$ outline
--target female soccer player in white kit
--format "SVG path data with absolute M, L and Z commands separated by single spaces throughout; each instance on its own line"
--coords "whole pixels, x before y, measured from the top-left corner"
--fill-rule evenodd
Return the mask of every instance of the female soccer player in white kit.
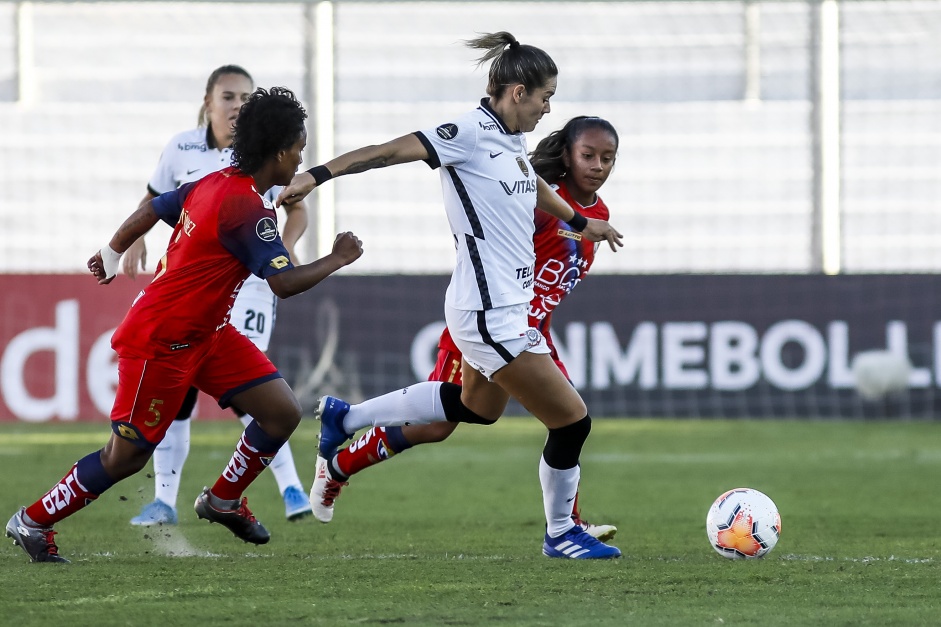
M 528 158 L 525 136 L 549 110 L 549 101 L 556 91 L 558 68 L 543 50 L 519 43 L 512 34 L 500 31 L 467 42 L 470 47 L 487 50 L 480 62 L 491 61 L 487 94 L 478 108 L 452 121 L 378 145 L 357 149 L 299 175 L 279 194 L 279 202 L 290 203 L 305 197 L 313 188 L 335 176 L 420 160 L 440 170 L 445 207 L 457 250 L 457 263 L 446 295 L 445 318 L 455 344 L 463 354 L 462 369 L 463 386 L 435 381 L 422 382 L 354 406 L 333 397 L 322 398 L 317 412 L 321 420 L 320 457 L 331 459 L 339 446 L 361 428 L 447 421 L 492 424 L 501 416 L 511 395 L 548 427 L 548 436 L 539 464 L 547 526 L 542 553 L 551 557 L 583 559 L 620 557 L 620 551 L 595 539 L 572 521 L 572 504 L 578 487 L 580 451 L 590 431 L 590 419 L 584 402 L 556 365 L 541 333 L 528 325 L 529 303 L 533 297 L 534 211 L 537 205 L 592 241 L 606 240 L 614 251 L 621 243 L 621 235 L 605 221 L 585 218 L 566 203 L 535 172 Z
M 148 184 L 147 193 L 140 204 L 231 165 L 232 129 L 242 105 L 254 89 L 253 79 L 245 69 L 234 64 L 216 68 L 209 76 L 197 128 L 177 134 L 168 143 Z M 176 504 L 183 465 L 189 453 L 191 416 L 195 405 L 198 390 L 191 388 L 184 404 L 153 456 L 155 479 L 155 500 L 144 506 L 141 513 L 130 521 L 134 525 L 177 524 Z M 231 323 L 261 350 L 267 351 L 275 320 L 277 299 L 265 281 L 250 275 L 241 288 L 230 317 Z M 290 445 L 286 443 L 270 465 L 285 503 L 285 515 L 291 521 L 311 515 L 311 507 L 296 470 Z M 307 227 L 306 207 L 302 204 L 285 207 L 287 215 L 284 227 L 283 241 L 295 265 L 299 263 L 294 253 L 294 246 Z M 138 268 L 145 270 L 146 250 L 144 239 L 140 238 L 124 255 L 123 265 L 125 273 L 132 278 L 136 277 Z M 248 425 L 253 417 L 237 411 L 243 424 Z M 281 188 L 275 187 L 266 194 L 271 201 Z

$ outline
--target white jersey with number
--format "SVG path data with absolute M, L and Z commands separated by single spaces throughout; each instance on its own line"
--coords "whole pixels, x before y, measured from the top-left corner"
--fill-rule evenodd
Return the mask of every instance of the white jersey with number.
M 480 107 L 451 122 L 416 133 L 429 153 L 428 164 L 434 168 L 440 167 L 445 208 L 457 249 L 456 264 L 446 296 L 446 304 L 455 309 L 470 311 L 491 309 L 529 302 L 533 299 L 534 231 L 534 215 L 537 193 L 537 176 L 528 159 L 526 140 L 522 133 L 510 131 L 504 122 L 489 106 L 489 99 L 482 99 Z
M 176 134 L 166 145 L 148 185 L 148 191 L 155 196 L 177 189 L 180 185 L 197 180 L 231 165 L 232 147 L 220 148 L 211 145 L 209 128 L 201 127 Z M 267 350 L 274 322 L 276 299 L 266 282 L 251 273 L 244 283 L 235 302 L 230 319 L 233 325 L 256 344 L 263 351 Z M 282 188 L 276 185 L 263 196 L 273 203 Z

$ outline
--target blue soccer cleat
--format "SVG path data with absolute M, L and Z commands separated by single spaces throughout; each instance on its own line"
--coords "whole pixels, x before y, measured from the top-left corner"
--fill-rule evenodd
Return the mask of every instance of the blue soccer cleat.
M 130 524 L 137 526 L 172 525 L 178 524 L 178 516 L 175 508 L 164 502 L 156 498 L 153 502 L 148 504 L 144 507 L 139 515 L 131 519 Z
M 319 400 L 318 407 L 314 416 L 321 421 L 319 449 L 320 456 L 326 459 L 331 459 L 336 453 L 339 446 L 351 438 L 353 434 L 347 433 L 343 426 L 343 419 L 350 410 L 350 404 L 340 399 L 330 396 L 324 396 Z
M 285 504 L 285 514 L 288 521 L 296 521 L 312 515 L 312 508 L 309 499 L 300 486 L 289 486 L 285 490 L 282 496 Z
M 618 548 L 605 544 L 590 535 L 581 527 L 577 525 L 557 538 L 552 538 L 547 534 L 544 541 L 543 550 L 544 555 L 555 558 L 588 559 L 608 559 L 621 557 L 621 553 Z

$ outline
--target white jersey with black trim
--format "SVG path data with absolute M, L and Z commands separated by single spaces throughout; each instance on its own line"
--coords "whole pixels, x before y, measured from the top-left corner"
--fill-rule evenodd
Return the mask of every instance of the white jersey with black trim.
M 209 129 L 204 126 L 176 134 L 168 143 L 164 149 L 148 185 L 148 191 L 155 196 L 177 189 L 184 184 L 198 180 L 207 175 L 231 166 L 232 152 L 231 147 L 223 148 L 211 147 L 209 141 Z M 275 200 L 282 187 L 277 185 L 262 195 L 271 202 Z
M 161 154 L 157 167 L 148 183 L 148 191 L 155 196 L 174 190 L 186 183 L 192 182 L 231 165 L 232 147 L 223 148 L 211 147 L 209 141 L 209 130 L 204 126 L 176 134 L 168 143 Z
M 446 296 L 447 306 L 462 310 L 486 310 L 532 301 L 533 267 L 535 260 L 533 241 L 537 186 L 537 176 L 530 163 L 524 134 L 510 131 L 502 120 L 489 106 L 486 97 L 477 109 L 451 122 L 415 133 L 429 152 L 429 166 L 440 169 L 445 208 L 457 250 L 456 264 Z

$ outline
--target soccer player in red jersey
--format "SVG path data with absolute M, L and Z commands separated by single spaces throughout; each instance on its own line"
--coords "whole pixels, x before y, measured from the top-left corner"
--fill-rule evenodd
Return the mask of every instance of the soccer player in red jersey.
M 552 133 L 540 142 L 530 156 L 533 167 L 572 208 L 588 218 L 609 220 L 609 210 L 597 192 L 607 179 L 615 163 L 619 140 L 615 128 L 603 118 L 581 116 L 572 119 L 561 129 Z M 553 311 L 587 274 L 594 260 L 597 244 L 582 238 L 559 219 L 537 209 L 535 213 L 534 245 L 536 256 L 534 275 L 534 297 L 530 304 L 529 324 L 541 332 L 551 350 L 550 355 L 565 376 L 569 377 L 550 336 L 550 324 Z M 457 428 L 458 422 L 439 422 L 430 424 L 372 428 L 329 461 L 318 455 L 317 473 L 310 496 L 315 516 L 324 524 L 332 520 L 335 501 L 351 476 L 418 444 L 444 441 Z M 461 384 L 461 367 L 462 355 L 446 327 L 439 341 L 437 363 L 428 380 Z M 616 526 L 591 524 L 580 517 L 577 496 L 573 508 L 573 519 L 590 534 L 602 541 L 607 541 L 617 533 Z
M 139 471 L 146 464 L 192 385 L 214 397 L 222 407 L 235 406 L 254 417 L 240 438 L 232 457 L 215 483 L 200 494 L 194 506 L 199 517 L 224 525 L 243 541 L 266 544 L 271 536 L 252 514 L 242 493 L 270 462 L 298 425 L 302 411 L 295 396 L 269 359 L 248 339 L 228 323 L 229 313 L 240 288 L 250 273 L 265 279 L 278 297 L 285 298 L 304 292 L 363 254 L 360 240 L 350 232 L 338 235 L 331 253 L 312 263 L 295 267 L 279 236 L 274 206 L 261 195 L 273 185 L 288 185 L 301 162 L 306 140 L 306 112 L 289 89 L 256 90 L 243 107 L 235 127 L 232 166 L 146 202 L 124 222 L 107 245 L 91 258 L 87 265 L 100 284 L 108 284 L 115 276 L 121 254 L 160 219 L 175 226 L 167 252 L 160 262 L 152 282 L 138 296 L 111 340 L 118 355 L 119 383 L 111 417 L 113 433 L 104 448 L 81 458 L 51 490 L 12 516 L 5 531 L 35 562 L 66 562 L 55 543 L 53 525 L 91 503 L 115 483 Z

